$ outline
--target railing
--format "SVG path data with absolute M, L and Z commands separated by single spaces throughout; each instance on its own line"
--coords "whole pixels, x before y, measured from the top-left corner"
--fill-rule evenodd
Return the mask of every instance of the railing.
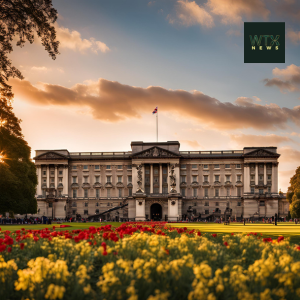
M 126 152 L 72 152 L 71 151 L 70 156 L 123 156 L 132 154 L 132 151 L 128 151 Z
M 238 154 L 242 154 L 244 153 L 243 150 L 227 150 L 225 151 L 180 151 L 180 154 L 187 155 L 215 155 Z

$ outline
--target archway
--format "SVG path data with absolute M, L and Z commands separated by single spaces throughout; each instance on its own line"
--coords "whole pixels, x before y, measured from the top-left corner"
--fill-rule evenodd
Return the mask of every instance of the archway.
M 153 204 L 152 204 L 150 208 L 150 212 L 151 220 L 158 221 L 160 221 L 162 218 L 162 206 L 160 204 L 156 203 L 155 203 Z

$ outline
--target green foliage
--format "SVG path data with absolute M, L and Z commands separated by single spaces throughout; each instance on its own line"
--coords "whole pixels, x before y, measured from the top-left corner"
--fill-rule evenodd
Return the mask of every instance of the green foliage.
M 297 200 L 294 200 L 290 206 L 290 210 L 292 218 L 300 218 L 300 200 L 296 199 Z
M 287 198 L 290 204 L 290 214 L 292 218 L 300 218 L 300 168 L 299 166 L 296 170 L 295 174 L 293 176 L 290 180 L 290 186 L 288 187 Z

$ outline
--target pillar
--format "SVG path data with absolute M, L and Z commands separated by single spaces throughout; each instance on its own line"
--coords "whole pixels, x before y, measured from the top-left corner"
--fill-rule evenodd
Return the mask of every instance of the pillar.
M 168 191 L 168 195 L 170 191 L 170 176 L 169 178 L 170 174 L 169 171 L 170 173 L 170 164 L 168 164 L 167 167 L 167 171 L 168 177 L 167 177 Z
M 58 186 L 58 167 L 59 166 L 55 165 L 55 186 L 56 190 Z
M 255 166 L 255 185 L 258 185 L 258 163 L 256 163 Z
M 38 165 L 37 168 L 37 177 L 38 181 L 37 190 L 37 195 L 42 195 L 42 188 L 41 190 L 42 182 L 41 169 L 41 165 Z
M 159 193 L 162 194 L 162 186 L 163 182 L 162 177 L 163 179 L 162 172 L 162 164 L 160 164 L 159 177 Z
M 264 163 L 264 185 L 268 184 L 267 183 L 267 176 L 266 163 Z
M 64 165 L 63 174 L 63 195 L 68 196 L 68 165 Z
M 250 193 L 250 177 L 249 164 L 244 164 L 244 193 Z
M 272 164 L 272 185 L 271 192 L 274 194 L 278 194 L 278 164 L 277 162 Z
M 51 187 L 50 186 L 50 169 L 48 164 L 47 167 L 47 172 L 46 170 L 47 178 L 47 188 Z
M 153 192 L 153 164 L 150 164 L 150 194 L 154 193 Z
M 177 164 L 175 166 L 176 185 L 176 189 L 177 193 L 180 193 L 180 166 L 181 165 Z

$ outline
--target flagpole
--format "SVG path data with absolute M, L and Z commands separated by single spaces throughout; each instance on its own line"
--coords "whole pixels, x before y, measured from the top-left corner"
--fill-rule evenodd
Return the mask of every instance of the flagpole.
M 158 143 L 158 111 L 157 109 L 156 120 L 156 139 Z

